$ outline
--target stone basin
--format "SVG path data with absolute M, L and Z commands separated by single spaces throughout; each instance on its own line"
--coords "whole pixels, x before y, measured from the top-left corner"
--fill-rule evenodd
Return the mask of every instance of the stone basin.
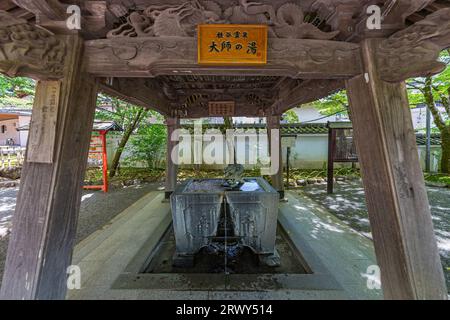
M 216 245 L 224 246 L 230 248 L 234 246 L 248 247 L 259 256 L 261 262 L 267 265 L 274 266 L 279 265 L 279 258 L 275 247 L 279 194 L 267 181 L 260 177 L 244 178 L 244 183 L 236 190 L 230 190 L 223 186 L 225 181 L 221 179 L 192 179 L 179 186 L 171 196 L 171 205 L 176 245 L 174 260 L 174 265 L 185 266 L 194 266 L 194 257 L 201 249 Z

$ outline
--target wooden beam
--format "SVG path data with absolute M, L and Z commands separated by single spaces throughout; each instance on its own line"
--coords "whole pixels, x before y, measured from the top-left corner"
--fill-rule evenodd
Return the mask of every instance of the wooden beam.
M 344 88 L 345 84 L 343 80 L 307 80 L 300 83 L 294 82 L 290 79 L 287 80 L 280 88 L 277 100 L 272 107 L 273 112 L 281 114 L 292 108 L 297 107 L 303 104 L 309 103 L 325 97 Z
M 381 270 L 381 280 L 385 299 L 447 299 L 447 294 L 441 265 L 422 171 L 420 166 L 405 84 L 401 83 L 388 83 L 381 80 L 375 62 L 374 49 L 380 45 L 380 40 L 372 39 L 362 42 L 362 54 L 365 65 L 365 74 L 347 81 L 347 86 L 354 130 L 362 173 L 370 222 L 378 264 Z
M 13 0 L 5 0 L 0 3 L 0 10 L 3 10 L 8 11 L 16 7 L 16 5 L 11 1 Z
M 192 119 L 197 118 L 209 117 L 209 111 L 207 105 L 207 101 L 203 104 L 197 104 L 189 106 L 186 108 L 178 109 L 175 105 L 172 110 L 177 110 L 179 111 L 174 113 L 181 118 L 188 118 Z M 264 117 L 266 112 L 264 106 L 260 105 L 250 105 L 245 102 L 236 102 L 235 109 L 234 117 Z M 210 101 L 216 101 L 215 99 Z
M 267 116 L 266 120 L 267 124 L 267 130 L 269 145 L 270 155 L 271 159 L 271 163 L 278 161 L 278 168 L 277 173 L 271 176 L 272 185 L 279 193 L 282 200 L 284 197 L 283 169 L 282 157 L 281 138 L 281 134 L 280 125 L 281 117 L 278 115 L 273 115 L 271 116 Z M 276 149 L 275 153 L 271 152 Z M 272 146 L 274 148 L 272 151 Z
M 125 37 L 108 39 L 86 41 L 86 61 L 89 72 L 93 75 L 105 77 L 153 77 L 161 75 L 219 75 L 288 76 L 294 78 L 348 78 L 362 73 L 359 52 L 359 45 L 355 44 L 335 41 L 295 39 L 270 39 L 269 44 L 267 65 L 261 66 L 206 66 L 197 64 L 197 44 L 195 38 L 183 37 L 166 37 L 132 38 Z
M 13 218 L 13 226 L 9 244 L 5 270 L 0 295 L 0 299 L 64 299 L 67 288 L 67 268 L 70 264 L 75 237 L 78 213 L 80 204 L 83 178 L 86 166 L 96 101 L 96 83 L 82 69 L 83 40 L 77 36 L 69 36 L 60 38 L 67 46 L 68 52 L 61 82 L 52 81 L 56 87 L 60 87 L 59 98 L 55 98 L 57 115 L 55 128 L 43 128 L 45 122 L 33 123 L 30 132 L 30 142 L 36 131 L 55 130 L 56 141 L 53 145 L 53 156 L 50 163 L 43 163 L 28 159 L 24 164 L 16 209 Z M 48 106 L 40 108 L 39 104 L 49 99 L 41 99 L 40 94 L 48 94 L 49 90 L 40 90 L 41 86 L 50 87 L 52 82 L 39 82 L 33 110 L 33 119 L 49 116 L 46 112 L 52 112 Z M 48 147 L 40 151 L 47 152 Z
M 170 115 L 170 102 L 164 94 L 161 85 L 153 79 L 140 79 L 114 78 L 110 83 L 102 82 L 99 85 L 99 90 L 107 94 L 118 98 L 128 102 L 148 109 L 152 109 L 157 111 L 163 115 Z
M 176 89 L 176 92 L 181 96 L 186 96 L 198 94 L 199 95 L 227 94 L 233 96 L 239 97 L 244 95 L 253 94 L 263 97 L 272 98 L 274 93 L 269 90 L 272 88 L 216 88 L 208 89 L 198 88 L 194 89 L 186 88 L 179 89 Z
M 211 101 L 235 101 L 234 116 L 239 117 L 239 116 L 250 117 L 263 117 L 270 111 L 269 108 L 273 103 L 273 99 L 268 99 L 254 95 L 253 96 L 249 90 L 249 95 L 242 94 L 238 96 L 235 96 L 227 94 L 216 94 L 208 93 L 210 94 L 181 96 L 179 98 L 179 102 L 172 103 L 172 115 L 182 118 L 195 118 L 210 117 L 209 112 L 208 103 Z
M 66 16 L 66 12 L 64 6 L 57 0 L 12 0 L 16 5 L 28 11 L 33 13 L 39 20 L 39 16 L 44 16 L 51 19 L 56 20 L 65 20 Z
M 250 89 L 268 88 L 272 88 L 276 82 L 272 80 L 270 81 L 264 81 L 262 80 L 251 82 L 247 78 L 243 77 L 243 79 L 236 80 L 230 81 L 216 81 L 211 77 L 212 79 L 205 81 L 192 81 L 186 78 L 185 81 L 166 81 L 167 84 L 176 90 L 181 90 L 185 88 L 194 88 L 217 89 L 229 88 L 238 89 L 245 89 L 252 90 Z
M 342 39 L 342 40 L 354 42 L 358 42 L 366 38 L 386 38 L 395 33 L 405 28 L 406 26 L 406 19 L 410 16 L 426 7 L 428 5 L 436 0 L 400 0 L 372 1 L 364 0 L 365 3 L 359 9 L 360 14 L 358 22 L 357 20 L 352 27 L 353 31 L 348 37 Z M 370 29 L 366 26 L 370 15 L 366 13 L 368 6 L 374 4 L 381 7 L 381 15 L 382 19 L 381 24 L 381 29 Z M 355 0 L 358 2 L 362 0 Z
M 377 58 L 376 62 L 379 70 L 380 76 L 384 81 L 393 82 L 399 82 L 414 77 L 433 75 L 444 70 L 447 64 L 437 61 L 441 51 L 450 47 L 450 8 L 445 8 L 427 16 L 424 20 L 420 21 L 409 27 L 396 33 L 378 44 L 378 46 L 373 48 L 376 53 Z
M 245 96 L 241 94 L 238 102 L 236 100 L 235 116 L 262 117 L 268 114 L 281 114 L 292 108 L 296 107 L 302 104 L 308 103 L 327 96 L 332 93 L 344 88 L 346 84 L 341 80 L 310 80 L 302 81 L 285 78 L 282 82 L 278 83 L 270 92 L 273 96 L 268 99 L 258 103 L 245 100 Z M 208 112 L 207 105 L 208 99 L 203 98 L 199 98 L 193 104 L 188 106 L 184 113 L 178 113 L 182 118 L 193 118 L 208 117 Z M 211 91 L 199 91 L 193 90 L 192 93 L 205 94 L 210 94 L 210 100 L 221 100 L 215 98 Z M 233 99 L 238 99 L 230 94 L 229 97 L 222 98 L 222 100 Z M 180 96 L 180 101 L 184 101 L 187 97 Z M 248 93 L 252 92 L 250 89 Z

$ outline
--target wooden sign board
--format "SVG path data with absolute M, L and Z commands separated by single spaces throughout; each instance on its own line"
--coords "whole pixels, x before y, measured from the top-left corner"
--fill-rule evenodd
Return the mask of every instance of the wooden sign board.
M 216 117 L 229 117 L 234 116 L 235 112 L 235 102 L 233 101 L 210 101 L 208 105 L 209 107 L 209 116 Z
M 103 156 L 102 154 L 103 150 L 102 139 L 100 135 L 96 132 L 94 131 L 92 134 L 89 148 L 88 161 L 88 167 L 96 166 L 100 166 L 102 163 Z
M 33 107 L 29 138 L 27 149 L 27 162 L 46 163 L 52 163 L 53 159 L 56 135 L 56 125 L 58 113 L 58 108 L 61 85 L 59 81 L 39 81 L 36 86 L 36 90 L 35 99 Z
M 267 63 L 267 36 L 268 32 L 267 25 L 244 25 L 222 24 L 208 24 L 204 25 L 198 25 L 198 64 L 225 65 L 261 65 Z

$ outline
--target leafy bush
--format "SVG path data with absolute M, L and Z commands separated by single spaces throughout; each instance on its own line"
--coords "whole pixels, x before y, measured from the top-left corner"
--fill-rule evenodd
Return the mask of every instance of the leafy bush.
M 167 138 L 167 131 L 165 126 L 160 124 L 142 124 L 139 128 L 136 136 L 131 139 L 131 155 L 128 160 L 134 162 L 146 161 L 148 168 L 156 168 L 161 166 L 161 162 L 165 157 Z

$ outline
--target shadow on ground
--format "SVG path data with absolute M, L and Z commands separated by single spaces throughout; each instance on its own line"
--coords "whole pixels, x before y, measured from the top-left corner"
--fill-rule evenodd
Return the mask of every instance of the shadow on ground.
M 334 214 L 346 224 L 355 230 L 371 238 L 370 226 L 365 201 L 364 190 L 360 181 L 345 181 L 336 183 L 334 189 L 334 194 L 330 195 L 326 193 L 326 184 L 313 185 L 309 185 L 303 188 L 304 192 L 311 198 L 325 207 Z M 450 189 L 444 188 L 427 187 L 434 228 L 448 289 L 450 290 Z
M 85 238 L 97 230 L 100 229 L 109 223 L 111 219 L 149 192 L 159 189 L 161 184 L 155 183 L 135 185 L 122 188 L 111 189 L 107 194 L 100 191 L 83 191 L 76 237 L 76 244 Z M 0 285 L 1 285 L 9 238 L 9 234 L 12 226 L 11 222 L 15 207 L 18 190 L 18 188 L 2 188 L 0 191 Z

